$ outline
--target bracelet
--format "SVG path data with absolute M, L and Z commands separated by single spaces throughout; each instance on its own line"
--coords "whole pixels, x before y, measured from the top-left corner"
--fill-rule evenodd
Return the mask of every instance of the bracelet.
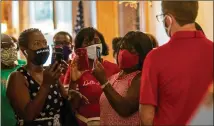
M 104 89 L 109 83 L 109 82 L 108 80 L 105 84 L 101 85 L 101 88 Z

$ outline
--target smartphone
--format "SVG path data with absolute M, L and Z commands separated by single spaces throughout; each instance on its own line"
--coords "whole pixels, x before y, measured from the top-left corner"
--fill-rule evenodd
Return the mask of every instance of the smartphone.
M 52 53 L 53 51 L 52 56 L 51 64 L 54 64 L 57 60 L 58 62 L 58 63 L 54 69 L 55 71 L 56 69 L 60 63 L 63 59 L 64 55 L 63 57 L 63 50 L 62 46 L 54 45 L 52 47 Z
M 63 55 L 63 49 L 61 48 L 55 48 L 55 52 L 56 50 L 55 55 L 56 55 L 55 58 L 56 61 L 61 62 L 61 59 L 62 61 L 64 56 Z
M 99 62 L 101 62 L 102 58 L 101 60 L 101 51 L 100 47 L 96 47 L 96 54 Z
M 87 50 L 84 48 L 80 48 L 76 50 L 75 49 L 75 54 L 79 57 L 78 64 L 78 69 L 81 71 L 88 70 L 89 68 L 89 63 L 88 59 Z

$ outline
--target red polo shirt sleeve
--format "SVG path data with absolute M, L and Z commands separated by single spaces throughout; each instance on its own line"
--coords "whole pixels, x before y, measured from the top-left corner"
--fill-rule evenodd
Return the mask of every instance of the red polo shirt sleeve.
M 147 104 L 157 106 L 157 101 L 158 85 L 158 80 L 157 71 L 156 67 L 157 67 L 155 60 L 154 62 L 153 50 L 152 52 L 148 54 L 144 62 L 142 73 L 141 81 L 140 94 L 140 104 Z

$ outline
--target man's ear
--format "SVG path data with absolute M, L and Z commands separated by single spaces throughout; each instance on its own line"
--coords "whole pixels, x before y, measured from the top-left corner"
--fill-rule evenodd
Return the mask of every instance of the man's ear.
M 169 14 L 169 23 L 171 20 L 171 24 L 174 24 L 175 23 L 179 25 L 180 26 L 176 20 L 176 19 L 173 15 Z
M 166 27 L 169 27 L 170 24 L 172 24 L 172 17 L 168 15 L 166 15 L 165 19 Z

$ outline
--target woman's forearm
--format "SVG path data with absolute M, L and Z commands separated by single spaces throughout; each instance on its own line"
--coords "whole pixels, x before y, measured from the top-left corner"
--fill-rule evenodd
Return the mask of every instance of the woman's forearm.
M 132 110 L 135 108 L 132 103 L 131 105 L 130 102 L 123 97 L 118 93 L 115 90 L 109 83 L 103 90 L 105 94 L 105 95 L 112 107 L 119 115 L 123 117 L 127 117 L 131 115 L 136 111 Z
M 24 120 L 29 121 L 33 120 L 34 119 L 39 115 L 43 108 L 46 100 L 50 91 L 50 87 L 41 85 L 39 92 L 37 93 L 35 99 L 31 101 L 26 105 L 25 110 L 23 114 L 23 116 Z

